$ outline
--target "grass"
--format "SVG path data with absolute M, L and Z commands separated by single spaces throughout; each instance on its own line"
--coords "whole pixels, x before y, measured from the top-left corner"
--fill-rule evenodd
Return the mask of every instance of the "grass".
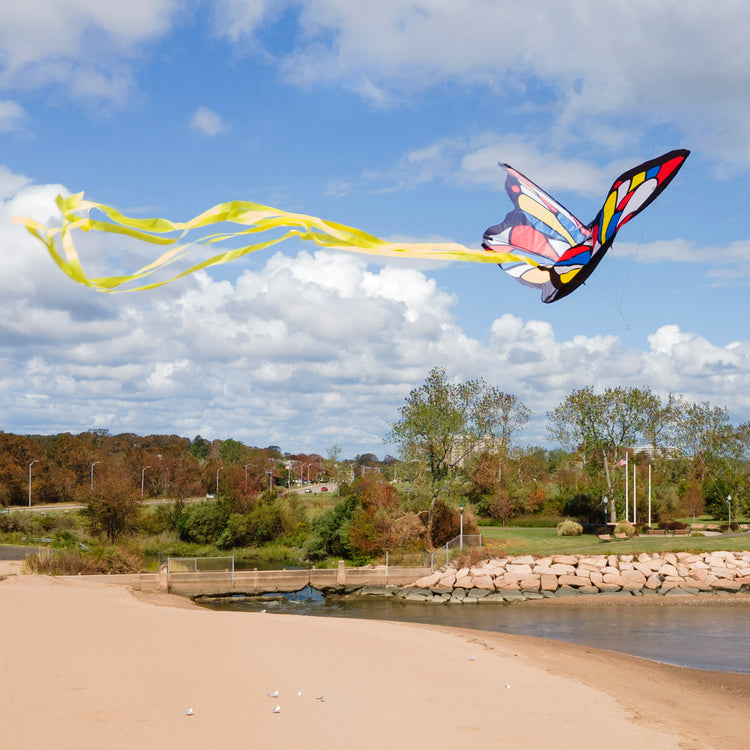
M 551 528 L 489 527 L 482 527 L 483 544 L 490 554 L 526 555 L 545 556 L 555 554 L 627 554 L 645 552 L 685 551 L 694 553 L 720 550 L 733 551 L 750 550 L 750 534 L 744 533 L 699 537 L 687 536 L 637 537 L 627 540 L 615 540 L 608 542 L 601 542 L 596 535 L 585 535 L 574 537 L 561 537 L 556 534 L 556 530 Z

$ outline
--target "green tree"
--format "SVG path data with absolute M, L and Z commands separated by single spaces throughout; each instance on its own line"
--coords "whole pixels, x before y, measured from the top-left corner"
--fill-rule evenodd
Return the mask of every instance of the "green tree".
M 662 430 L 657 421 L 661 401 L 647 387 L 637 388 L 608 388 L 599 394 L 590 386 L 573 392 L 559 405 L 547 414 L 549 422 L 548 430 L 554 440 L 579 452 L 590 468 L 591 473 L 600 476 L 603 463 L 606 486 L 606 493 L 611 503 L 611 519 L 615 519 L 615 502 L 609 469 L 615 464 L 617 456 L 638 443 L 648 434 L 653 437 Z M 601 490 L 605 489 L 600 480 Z
M 432 489 L 428 520 L 428 543 L 432 542 L 435 503 L 441 491 L 455 478 L 457 468 L 463 465 L 468 457 L 482 451 L 491 451 L 503 456 L 507 455 L 513 433 L 525 425 L 530 417 L 530 411 L 513 395 L 505 393 L 481 379 L 476 379 L 463 383 L 450 383 L 444 369 L 433 367 L 423 385 L 411 391 L 404 405 L 399 409 L 400 419 L 394 423 L 386 441 L 397 444 L 403 461 L 420 461 L 427 468 Z

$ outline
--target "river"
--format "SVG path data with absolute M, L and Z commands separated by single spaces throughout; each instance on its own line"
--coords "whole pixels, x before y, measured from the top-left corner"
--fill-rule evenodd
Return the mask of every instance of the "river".
M 592 606 L 557 601 L 553 605 L 525 604 L 430 605 L 403 602 L 392 598 L 325 598 L 312 588 L 293 595 L 255 599 L 205 603 L 204 606 L 214 609 L 400 621 L 526 635 L 581 644 L 628 654 L 678 666 L 721 671 L 750 673 L 750 606 L 734 605 L 728 600 L 714 604 L 678 603 L 666 605 L 657 602 Z

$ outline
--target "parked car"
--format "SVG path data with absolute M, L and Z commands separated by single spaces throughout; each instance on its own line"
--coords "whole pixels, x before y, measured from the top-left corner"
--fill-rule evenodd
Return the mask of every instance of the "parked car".
M 320 492 L 327 492 L 328 490 L 328 488 L 324 486 L 320 488 Z

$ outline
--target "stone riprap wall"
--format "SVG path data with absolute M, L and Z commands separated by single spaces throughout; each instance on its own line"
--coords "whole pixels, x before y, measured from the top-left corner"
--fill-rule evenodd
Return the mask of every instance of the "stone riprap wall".
M 396 595 L 404 599 L 437 603 L 463 603 L 517 601 L 526 599 L 587 594 L 608 595 L 692 595 L 704 592 L 724 593 L 750 591 L 750 551 L 739 552 L 683 553 L 663 553 L 627 555 L 598 555 L 586 556 L 556 555 L 539 558 L 528 556 L 509 557 L 486 560 L 470 568 L 457 568 L 451 565 L 417 580 L 412 587 L 402 588 Z

